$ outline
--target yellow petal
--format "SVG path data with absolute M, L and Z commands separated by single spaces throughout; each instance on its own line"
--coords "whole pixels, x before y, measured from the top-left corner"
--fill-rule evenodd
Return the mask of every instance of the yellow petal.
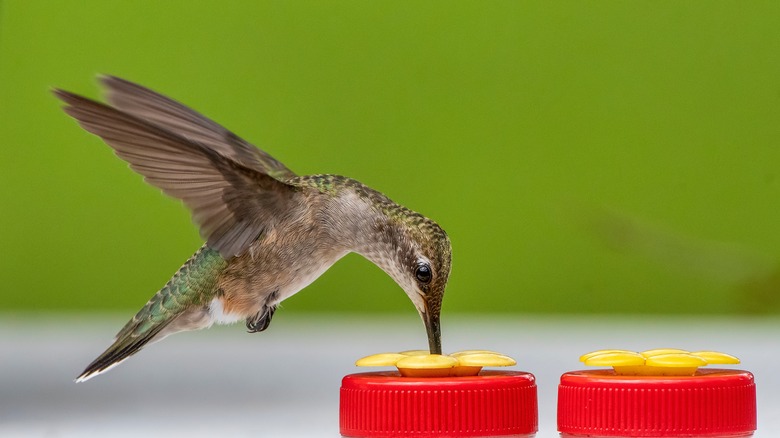
M 605 349 L 603 350 L 599 350 L 588 353 L 580 356 L 579 361 L 584 362 L 591 357 L 608 353 L 636 353 L 628 350 L 612 349 Z
M 452 353 L 448 356 L 456 357 L 457 358 L 464 355 L 481 354 L 493 354 L 498 355 L 502 354 L 494 351 L 486 350 L 462 350 L 464 351 L 460 351 Z
M 512 366 L 517 364 L 515 360 L 510 357 L 496 353 L 474 353 L 470 354 L 465 354 L 457 357 L 458 363 L 461 366 L 484 367 L 493 367 Z
M 689 354 L 705 359 L 708 364 L 739 364 L 740 360 L 735 357 L 725 353 L 710 351 L 696 351 Z
M 354 364 L 357 366 L 367 367 L 370 366 L 395 366 L 398 361 L 408 356 L 402 354 L 394 353 L 383 353 L 379 354 L 376 354 L 361 358 Z
M 659 349 L 647 350 L 640 353 L 645 357 L 649 357 L 658 355 L 675 354 L 677 353 L 688 354 L 689 352 L 685 350 L 675 349 L 665 348 L 667 349 Z
M 399 354 L 407 356 L 417 356 L 428 355 L 431 353 L 427 350 L 406 350 L 408 351 L 403 351 L 399 353 Z
M 610 352 L 591 356 L 584 360 L 585 365 L 592 366 L 637 366 L 645 364 L 645 358 L 641 355 L 635 352 L 625 351 L 618 352 Z
M 449 356 L 437 355 L 429 355 L 408 356 L 401 359 L 395 364 L 399 369 L 403 368 L 408 369 L 447 369 L 452 368 L 458 365 L 458 360 Z
M 670 354 L 662 354 L 651 356 L 646 359 L 646 365 L 657 367 L 695 367 L 706 366 L 707 362 L 705 359 L 685 353 L 672 353 Z

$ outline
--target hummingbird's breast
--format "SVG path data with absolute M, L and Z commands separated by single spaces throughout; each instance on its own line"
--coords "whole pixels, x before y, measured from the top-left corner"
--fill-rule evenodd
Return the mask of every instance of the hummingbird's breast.
M 260 236 L 244 253 L 230 260 L 218 279 L 218 291 L 216 299 L 220 300 L 222 316 L 228 319 L 238 320 L 255 315 L 267 306 L 274 306 L 312 283 L 337 261 L 349 252 L 348 247 L 336 237 L 330 228 L 329 209 L 322 206 L 329 198 L 313 198 L 306 212 L 300 216 L 286 218 Z

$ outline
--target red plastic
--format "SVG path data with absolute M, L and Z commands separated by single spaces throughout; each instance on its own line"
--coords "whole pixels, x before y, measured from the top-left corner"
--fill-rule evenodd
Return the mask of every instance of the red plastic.
M 531 373 L 504 371 L 483 371 L 477 376 L 462 377 L 418 378 L 401 377 L 397 372 L 381 372 L 353 374 L 343 378 L 340 394 L 340 431 L 342 436 L 383 438 L 400 437 L 473 437 L 496 436 L 533 436 L 537 430 L 537 399 L 535 379 Z
M 558 431 L 575 436 L 682 437 L 735 436 L 750 436 L 756 428 L 756 401 L 754 377 L 748 371 L 717 369 L 701 369 L 693 376 L 627 376 L 615 374 L 613 370 L 576 371 L 563 374 L 558 391 Z

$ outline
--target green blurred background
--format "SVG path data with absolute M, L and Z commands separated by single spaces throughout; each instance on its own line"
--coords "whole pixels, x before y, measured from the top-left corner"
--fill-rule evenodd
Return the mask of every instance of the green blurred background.
M 454 249 L 453 269 L 443 311 L 450 312 L 746 313 L 780 310 L 780 2 L 395 1 L 121 2 L 19 1 L 0 3 L 0 306 L 5 311 L 96 310 L 133 311 L 144 303 L 202 243 L 186 209 L 140 179 L 104 145 L 65 116 L 48 90 L 55 86 L 98 98 L 94 75 L 105 72 L 139 82 L 194 107 L 275 156 L 298 173 L 336 173 L 354 177 L 439 222 L 450 234 Z M 349 255 L 308 288 L 285 303 L 286 311 L 412 311 L 411 305 L 391 279 L 359 256 Z

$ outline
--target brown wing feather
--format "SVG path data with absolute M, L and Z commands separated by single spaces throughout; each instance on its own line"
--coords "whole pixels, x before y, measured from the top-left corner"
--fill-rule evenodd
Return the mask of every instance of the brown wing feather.
M 268 154 L 240 138 L 220 125 L 180 103 L 142 86 L 123 79 L 111 76 L 103 76 L 100 81 L 106 88 L 108 102 L 116 108 L 187 139 L 191 140 L 210 148 L 244 166 L 262 173 L 266 173 L 277 179 L 284 181 L 296 176 L 292 171 Z
M 298 213 L 302 205 L 296 193 L 297 189 L 255 169 L 247 167 L 192 139 L 188 139 L 114 108 L 62 90 L 54 90 L 55 95 L 67 104 L 64 110 L 78 121 L 83 128 L 100 137 L 137 172 L 144 176 L 146 181 L 162 190 L 167 194 L 182 200 L 190 209 L 204 239 L 225 258 L 239 255 L 266 230 L 272 228 L 278 220 L 286 215 Z

